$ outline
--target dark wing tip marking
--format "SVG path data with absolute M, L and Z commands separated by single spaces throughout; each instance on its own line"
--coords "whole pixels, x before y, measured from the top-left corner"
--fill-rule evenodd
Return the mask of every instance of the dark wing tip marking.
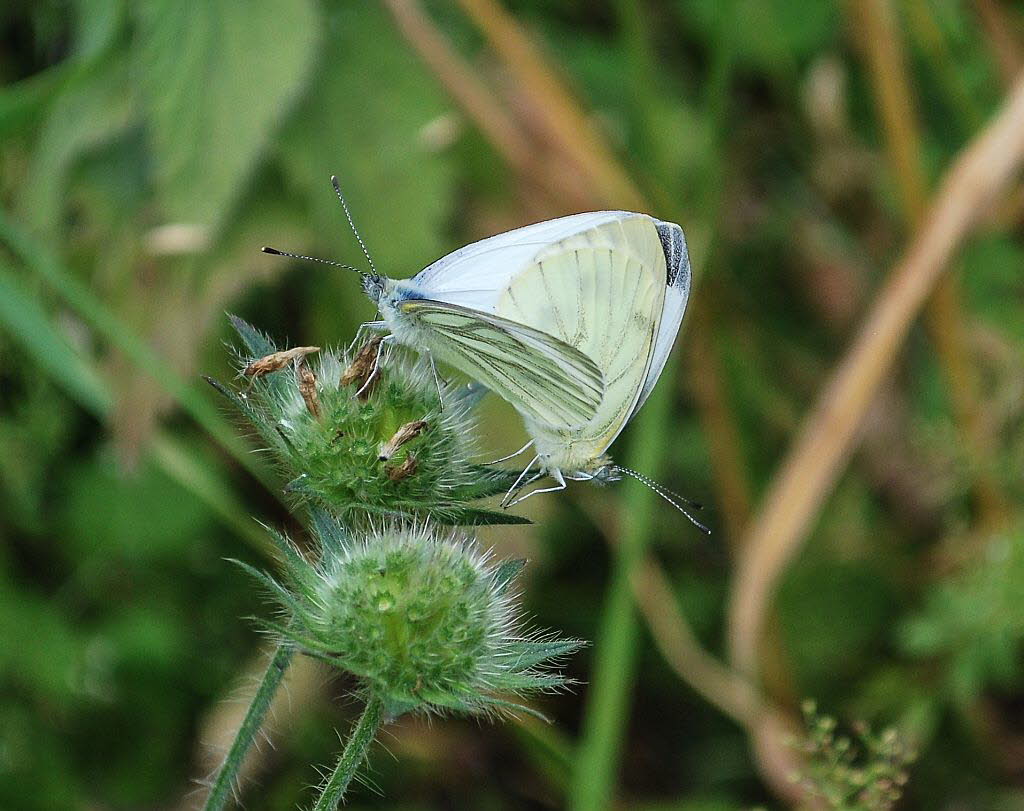
M 666 260 L 667 274 L 666 282 L 667 286 L 688 289 L 690 284 L 690 266 L 686 241 L 681 227 L 674 223 L 655 221 L 655 225 Z

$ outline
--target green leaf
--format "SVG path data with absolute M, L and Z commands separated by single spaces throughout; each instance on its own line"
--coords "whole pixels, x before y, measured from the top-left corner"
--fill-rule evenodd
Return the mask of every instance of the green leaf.
M 103 61 L 65 84 L 49 111 L 35 146 L 28 172 L 28 181 L 20 191 L 19 209 L 25 219 L 34 229 L 45 234 L 51 233 L 58 227 L 67 190 L 68 175 L 82 156 L 122 134 L 135 120 L 135 110 L 131 102 L 129 66 L 125 60 L 118 58 Z
M 167 0 L 148 0 L 135 6 L 138 31 L 134 51 L 146 116 L 157 184 L 168 219 L 219 228 L 262 156 L 283 115 L 301 92 L 314 62 L 320 25 L 314 4 L 308 0 L 210 0 L 197 4 L 184 4 Z
M 76 0 L 76 23 L 75 58 L 82 61 L 88 61 L 104 52 L 114 41 L 125 23 L 125 0 Z
M 346 3 L 335 6 L 321 63 L 307 99 L 282 135 L 281 159 L 289 182 L 294 182 L 310 201 L 313 227 L 322 235 L 323 246 L 301 246 L 304 253 L 320 250 L 342 261 L 365 264 L 330 183 L 330 176 L 336 173 L 368 249 L 381 270 L 395 276 L 409 276 L 451 248 L 441 237 L 450 223 L 456 176 L 449 155 L 425 147 L 421 131 L 450 107 L 435 81 L 396 31 L 392 21 L 379 3 Z M 331 334 L 365 320 L 373 311 L 365 302 L 359 310 L 358 278 L 352 273 L 336 272 L 326 277 L 321 270 L 308 270 L 339 285 L 337 294 L 319 294 L 318 324 L 313 333 Z M 344 307 L 334 295 L 343 296 Z

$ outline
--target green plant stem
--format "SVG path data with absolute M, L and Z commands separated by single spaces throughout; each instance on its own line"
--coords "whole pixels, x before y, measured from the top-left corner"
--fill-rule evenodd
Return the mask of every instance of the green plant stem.
M 290 664 L 295 652 L 294 646 L 289 643 L 282 643 L 278 647 L 263 677 L 224 762 L 218 772 L 204 806 L 204 811 L 218 811 L 224 807 L 231 793 L 239 771 L 247 753 L 260 729 L 275 694 Z
M 624 728 L 636 669 L 636 644 L 640 629 L 633 601 L 631 581 L 644 556 L 653 521 L 655 494 L 635 480 L 628 480 L 621 485 L 626 489 L 620 540 L 615 550 L 612 580 L 605 598 L 602 619 L 596 638 L 598 642 L 592 667 L 593 677 L 567 806 L 575 811 L 593 811 L 608 807 L 615 784 Z M 629 458 L 629 466 L 656 477 L 664 446 L 662 427 L 667 424 L 674 385 L 672 367 L 667 365 L 662 379 L 646 404 Z
M 334 811 L 341 801 L 354 775 L 365 759 L 370 745 L 375 738 L 383 720 L 383 702 L 372 694 L 336 766 L 323 789 L 314 807 L 314 811 Z
M 575 811 L 594 811 L 607 808 L 611 803 L 628 715 L 628 702 L 636 670 L 637 638 L 641 630 L 632 592 L 632 581 L 643 562 L 652 525 L 655 495 L 636 481 L 624 482 L 625 492 L 621 534 L 613 563 L 613 575 L 605 600 L 592 672 L 593 677 L 567 805 Z M 665 453 L 664 430 L 668 424 L 676 374 L 675 365 L 669 363 L 638 421 L 628 465 L 656 478 Z M 724 125 L 733 52 L 730 30 L 733 7 L 731 2 L 723 5 L 704 104 L 716 143 L 724 139 Z M 652 49 L 636 4 L 622 1 L 617 6 L 635 71 L 632 82 L 656 87 L 656 77 L 650 74 L 652 63 L 645 55 Z M 721 162 L 717 158 L 718 151 L 712 149 L 704 179 L 701 210 L 710 212 L 711 220 L 703 249 L 705 264 L 710 261 L 716 216 L 720 201 Z M 638 92 L 637 98 L 653 105 L 651 94 Z M 653 110 L 648 109 L 640 120 L 653 120 Z

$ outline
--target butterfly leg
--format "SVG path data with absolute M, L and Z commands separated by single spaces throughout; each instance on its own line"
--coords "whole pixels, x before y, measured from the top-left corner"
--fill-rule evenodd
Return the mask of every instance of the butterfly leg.
M 530 448 L 535 441 L 531 439 L 526 444 L 516 451 L 512 453 L 497 459 L 484 463 L 487 465 L 491 465 L 506 461 L 516 457 L 520 455 Z
M 378 375 L 381 361 L 381 355 L 386 344 L 390 350 L 390 346 L 394 341 L 394 335 L 389 335 L 384 337 L 378 347 L 374 362 L 374 367 L 366 381 L 355 394 L 356 399 L 362 395 L 365 390 L 369 387 L 376 377 Z
M 433 355 L 428 349 L 424 349 L 427 355 L 437 391 L 439 402 L 439 409 L 443 411 L 443 401 L 442 390 Z
M 533 476 L 524 482 L 525 478 L 534 464 L 539 461 L 540 456 L 536 455 L 521 473 L 502 499 L 501 506 L 506 509 L 510 504 L 514 494 L 524 487 L 541 477 L 544 473 L 538 473 Z
M 556 480 L 557 485 L 552 487 L 536 489 L 512 501 L 506 506 L 510 507 L 521 502 L 534 495 L 543 493 L 556 492 L 566 489 L 567 485 L 561 471 L 554 469 L 550 475 Z M 522 486 L 526 487 L 527 482 Z
M 390 329 L 386 321 L 371 321 L 360 324 L 353 340 L 347 348 L 346 353 L 347 357 L 352 357 L 359 347 L 361 341 L 365 332 L 372 331 L 386 331 Z

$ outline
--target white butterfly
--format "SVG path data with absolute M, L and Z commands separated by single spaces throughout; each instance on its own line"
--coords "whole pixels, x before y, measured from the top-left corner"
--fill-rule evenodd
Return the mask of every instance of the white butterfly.
M 360 238 L 373 272 L 363 274 L 363 287 L 384 319 L 364 326 L 389 329 L 389 339 L 443 360 L 490 388 L 521 412 L 531 441 L 508 459 L 534 446 L 535 456 L 504 502 L 510 505 L 512 492 L 547 474 L 558 484 L 529 494 L 565 489 L 566 479 L 612 481 L 622 473 L 636 477 L 671 501 L 663 489 L 639 474 L 614 464 L 605 452 L 647 399 L 664 367 L 681 323 L 689 294 L 691 273 L 684 234 L 680 226 L 637 213 L 607 211 L 572 215 L 520 228 L 470 244 L 434 262 L 409 280 L 393 280 L 377 273 Z M 536 464 L 540 471 L 523 481 Z

